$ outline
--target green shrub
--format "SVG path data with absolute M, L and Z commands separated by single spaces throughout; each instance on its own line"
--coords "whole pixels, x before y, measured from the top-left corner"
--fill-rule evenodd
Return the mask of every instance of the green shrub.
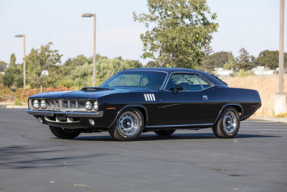
M 59 84 L 59 86 L 63 86 L 69 88 L 73 87 L 74 86 L 74 82 L 71 80 L 62 80 Z
M 15 98 L 14 105 L 23 106 L 23 104 L 20 99 L 17 98 L 16 100 Z

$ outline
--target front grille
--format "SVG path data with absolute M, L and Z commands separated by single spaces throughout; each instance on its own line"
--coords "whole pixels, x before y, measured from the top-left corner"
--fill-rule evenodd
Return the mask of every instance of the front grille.
M 51 110 L 58 111 L 60 110 L 59 100 L 46 100 L 47 106 L 47 110 Z
M 86 111 L 85 105 L 85 101 L 69 100 L 60 100 L 61 111 Z
M 74 100 L 58 99 L 45 99 L 47 105 L 46 109 L 42 109 L 41 106 L 39 109 L 35 109 L 33 106 L 33 99 L 30 99 L 29 102 L 29 107 L 35 110 L 43 110 L 60 111 L 87 111 L 85 107 L 86 100 Z M 39 102 L 40 104 L 41 100 L 41 99 L 37 99 Z

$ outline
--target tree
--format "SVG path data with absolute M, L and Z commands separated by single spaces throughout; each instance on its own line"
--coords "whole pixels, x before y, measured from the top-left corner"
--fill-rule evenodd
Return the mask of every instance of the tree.
M 117 56 L 119 57 L 115 57 L 115 59 L 122 60 L 123 60 L 122 57 L 123 56 Z
M 0 61 L 0 72 L 4 72 L 7 64 L 3 61 Z
M 234 70 L 236 65 L 236 62 L 234 57 L 232 53 L 233 52 L 229 52 L 228 59 L 228 61 L 224 64 L 223 69 L 230 70 Z
M 78 55 L 77 57 L 73 58 L 68 58 L 68 60 L 66 60 L 64 64 L 60 66 L 61 70 L 61 72 L 63 76 L 70 75 L 71 73 L 76 67 L 81 66 L 82 66 L 87 63 L 88 64 L 94 63 L 93 62 L 93 57 L 91 57 L 87 58 L 86 56 L 82 55 Z M 107 57 L 106 56 L 102 56 L 98 54 L 96 56 L 96 62 L 103 58 L 107 59 Z
M 258 66 L 258 64 L 255 56 L 251 55 L 250 58 L 251 62 L 254 67 Z
M 265 66 L 274 70 L 279 66 L 279 51 L 275 51 L 265 50 L 261 52 L 260 52 L 259 56 L 256 58 L 256 62 L 257 62 L 259 66 Z M 284 53 L 284 65 L 286 69 L 287 67 L 287 53 Z
M 240 55 L 236 58 L 237 64 L 236 66 L 237 70 L 244 69 L 244 70 L 248 70 L 252 69 L 253 66 L 250 60 L 249 52 L 246 49 L 242 48 L 239 51 Z
M 50 42 L 46 45 L 41 45 L 40 49 L 32 49 L 30 54 L 26 57 L 27 68 L 28 74 L 28 81 L 31 87 L 41 87 L 41 93 L 44 85 L 48 86 L 54 86 L 54 85 L 60 77 L 59 76 L 59 67 L 55 65 L 59 63 L 60 63 L 62 55 L 60 55 L 58 50 L 51 50 L 50 48 L 52 44 L 52 42 Z M 46 72 L 48 72 L 48 76 L 47 74 Z
M 5 69 L 5 73 L 3 77 L 3 83 L 4 85 L 9 87 L 10 88 L 14 83 L 15 76 L 14 75 L 14 68 L 9 68 L 11 67 Z
M 150 61 L 144 66 L 147 67 L 159 67 L 159 65 L 157 61 Z
M 100 56 L 96 66 L 96 82 L 97 86 L 101 85 L 102 83 L 119 71 L 126 69 L 133 68 L 138 68 L 142 67 L 142 65 L 139 61 L 133 60 L 121 60 L 117 58 L 118 59 L 108 59 L 107 57 L 101 56 Z M 78 66 L 72 70 L 70 74 L 63 79 L 62 80 L 60 85 L 63 85 L 80 89 L 83 87 L 88 86 L 92 86 L 93 64 L 91 63 L 86 62 L 83 66 Z
M 17 64 L 15 68 L 14 69 L 14 85 L 18 88 L 23 87 L 23 65 L 21 64 Z
M 16 63 L 16 57 L 14 53 L 12 53 L 10 57 L 10 60 L 9 67 L 15 67 L 16 65 L 15 61 Z
M 18 88 L 23 86 L 23 69 L 21 64 L 16 65 L 15 62 L 16 58 L 14 54 L 15 53 L 12 53 L 10 59 L 9 68 L 7 68 L 5 69 L 5 73 L 3 77 L 3 84 L 9 87 L 13 86 L 17 86 Z M 5 66 L 6 68 L 6 65 Z
M 5 83 L 3 81 L 4 76 L 1 72 L 0 75 L 0 85 Z
M 223 51 L 220 51 L 207 56 L 203 59 L 202 64 L 199 69 L 206 72 L 211 73 L 213 73 L 215 67 L 223 67 L 226 62 L 228 62 L 230 57 L 233 57 L 232 52 L 231 55 L 227 52 Z
M 212 54 L 213 52 L 213 50 L 211 46 L 210 45 L 206 45 L 206 47 L 205 45 L 203 51 L 205 56 L 208 56 Z
M 143 43 L 143 51 L 142 58 L 150 58 L 158 61 L 160 66 L 164 65 L 169 66 L 191 68 L 198 68 L 204 55 L 203 48 L 210 44 L 212 37 L 212 33 L 216 32 L 218 27 L 217 23 L 211 22 L 217 18 L 215 13 L 211 14 L 209 7 L 207 5 L 206 0 L 147 0 L 147 6 L 149 11 L 149 15 L 144 13 L 137 15 L 133 13 L 135 21 L 142 23 L 147 27 L 151 24 L 155 24 L 155 26 L 140 36 Z
M 229 59 L 230 53 L 222 51 L 220 52 L 219 53 L 218 57 L 219 65 L 217 66 L 222 67 L 223 67 L 225 63 L 229 61 Z

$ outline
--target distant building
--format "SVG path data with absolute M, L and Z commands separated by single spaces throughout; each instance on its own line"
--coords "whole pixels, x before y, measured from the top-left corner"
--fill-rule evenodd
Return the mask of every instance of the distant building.
M 4 75 L 6 73 L 4 72 L 0 72 L 0 73 Z
M 279 68 L 276 68 L 276 70 L 265 70 L 265 67 L 263 66 L 257 66 L 257 67 L 252 69 L 252 70 L 254 73 L 255 74 L 259 76 L 264 76 L 271 75 L 275 74 L 276 71 L 279 71 Z
M 221 77 L 227 77 L 231 75 L 232 73 L 233 75 L 233 70 L 226 70 L 221 67 L 216 67 L 214 73 L 215 71 L 215 74 Z

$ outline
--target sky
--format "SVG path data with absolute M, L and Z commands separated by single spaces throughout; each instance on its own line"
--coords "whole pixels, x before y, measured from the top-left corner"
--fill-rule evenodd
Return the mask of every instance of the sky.
M 121 56 L 124 59 L 129 59 L 138 60 L 145 65 L 150 59 L 145 60 L 140 57 L 142 53 L 142 43 L 139 35 L 147 30 L 142 24 L 133 21 L 133 12 L 140 13 L 148 13 L 146 0 L 53 0 L 46 1 L 42 0 L 0 0 L 0 60 L 9 63 L 11 54 L 15 52 L 16 58 L 16 63 L 22 63 L 23 59 L 23 39 L 13 37 L 17 34 L 26 34 L 26 56 L 30 53 L 31 48 L 39 48 L 49 42 L 53 42 L 52 49 L 57 49 L 62 56 L 62 64 L 69 58 L 82 54 L 89 57 L 93 55 L 93 18 L 84 18 L 80 16 L 84 13 L 97 13 L 97 32 L 96 51 L 98 54 L 112 58 Z M 280 0 L 208 0 L 207 3 L 210 8 L 212 13 L 216 12 L 218 17 L 216 21 L 219 25 L 218 32 L 214 33 L 211 46 L 215 52 L 220 51 L 231 51 L 237 57 L 239 49 L 243 47 L 248 50 L 251 55 L 258 56 L 260 52 L 267 49 L 272 50 L 279 50 L 279 24 Z M 285 29 L 285 37 L 287 32 Z M 284 44 L 286 48 L 286 40 Z

